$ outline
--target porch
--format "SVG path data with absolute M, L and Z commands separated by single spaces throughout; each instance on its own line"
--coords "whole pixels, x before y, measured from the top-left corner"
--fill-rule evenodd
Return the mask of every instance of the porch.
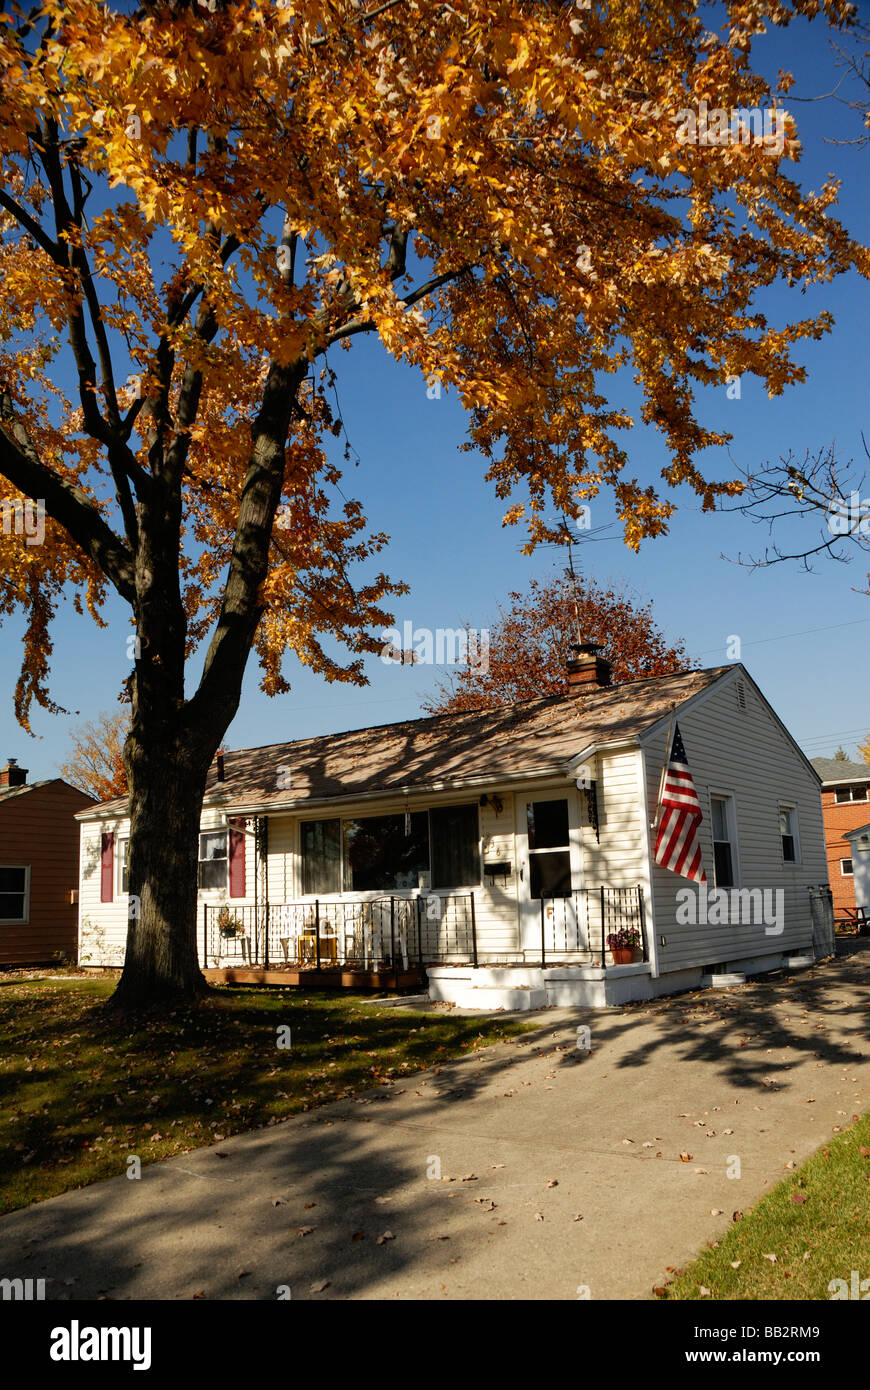
M 517 931 L 494 942 L 491 930 L 480 940 L 475 893 L 354 896 L 249 905 L 203 905 L 199 959 L 208 979 L 234 983 L 271 983 L 323 988 L 410 989 L 432 981 L 432 998 L 438 997 L 434 976 L 445 979 L 456 970 L 456 981 L 470 971 L 531 972 L 556 971 L 570 979 L 580 972 L 602 979 L 613 971 L 649 973 L 644 894 L 640 885 L 615 889 L 599 884 L 562 897 L 540 898 L 533 937 L 517 920 Z M 618 932 L 631 932 L 638 945 L 614 966 L 607 938 Z

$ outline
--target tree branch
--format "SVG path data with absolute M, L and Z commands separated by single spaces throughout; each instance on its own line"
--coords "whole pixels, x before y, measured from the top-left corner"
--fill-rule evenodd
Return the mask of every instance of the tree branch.
M 42 500 L 52 518 L 62 525 L 76 544 L 104 573 L 121 596 L 132 604 L 135 596 L 132 555 L 101 516 L 83 489 L 57 475 L 43 464 L 23 422 L 15 415 L 11 393 L 5 384 L 0 386 L 0 461 L 3 473 L 21 493 L 35 500 Z

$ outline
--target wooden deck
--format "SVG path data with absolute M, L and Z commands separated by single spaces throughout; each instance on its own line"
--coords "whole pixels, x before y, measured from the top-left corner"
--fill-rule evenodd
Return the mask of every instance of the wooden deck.
M 223 968 L 209 968 L 202 970 L 206 980 L 213 984 L 266 985 L 292 986 L 312 989 L 395 992 L 426 987 L 426 972 L 419 967 L 396 971 L 389 969 L 367 971 L 345 967 L 326 967 L 322 969 L 285 967 L 267 969 L 255 966 L 235 966 Z

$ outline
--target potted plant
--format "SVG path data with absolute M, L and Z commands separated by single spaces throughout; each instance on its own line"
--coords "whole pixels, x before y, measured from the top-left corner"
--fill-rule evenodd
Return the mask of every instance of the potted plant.
M 641 946 L 640 932 L 635 928 L 624 928 L 606 937 L 606 943 L 611 951 L 614 965 L 628 964 L 633 962 L 636 950 Z
M 229 907 L 225 906 L 218 911 L 217 924 L 219 933 L 222 938 L 228 939 L 246 936 L 246 928 L 242 919 L 230 911 Z

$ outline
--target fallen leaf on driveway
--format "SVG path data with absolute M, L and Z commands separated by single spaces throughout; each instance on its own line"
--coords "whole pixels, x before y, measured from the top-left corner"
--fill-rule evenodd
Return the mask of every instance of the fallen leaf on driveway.
M 701 1167 L 697 1167 L 693 1170 L 695 1174 L 707 1175 L 709 1171 L 705 1168 Z
M 394 1234 L 388 1230 L 376 1238 L 376 1245 L 382 1245 L 388 1241 L 395 1239 Z
M 465 1182 L 474 1181 L 478 1180 L 477 1175 L 473 1173 L 462 1176 L 461 1181 Z
M 583 1215 L 579 1213 L 575 1215 L 573 1219 L 575 1222 L 583 1220 Z
M 732 1215 L 732 1221 L 736 1222 L 744 1219 L 744 1213 L 741 1211 L 735 1211 Z
M 361 1240 L 365 1239 L 365 1233 L 361 1231 L 357 1231 L 351 1236 L 352 1242 L 357 1242 Z
M 281 1197 L 277 1197 L 272 1199 L 272 1205 L 276 1207 L 282 1205 L 286 1205 L 286 1199 Z
M 303 1237 L 313 1232 L 315 1228 L 308 1226 L 302 1226 L 297 1229 L 297 1234 L 299 1237 Z
M 550 1179 L 547 1183 L 547 1188 L 553 1188 L 558 1185 L 558 1180 L 554 1179 Z
M 313 1293 L 317 1293 L 326 1289 L 330 1284 L 329 1280 L 324 1279 L 324 1280 L 317 1281 L 310 1286 L 309 1291 Z
M 691 1153 L 685 1152 L 680 1152 L 679 1157 L 680 1161 L 685 1162 L 690 1162 L 694 1156 Z
M 544 1217 L 542 1213 L 538 1212 L 535 1215 L 535 1221 L 544 1221 Z
M 717 1216 L 723 1214 L 721 1209 L 713 1208 L 710 1213 L 713 1216 Z

